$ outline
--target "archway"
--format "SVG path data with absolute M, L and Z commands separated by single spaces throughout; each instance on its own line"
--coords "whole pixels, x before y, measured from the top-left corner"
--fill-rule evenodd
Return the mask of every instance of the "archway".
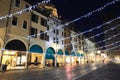
M 65 53 L 65 55 L 69 55 L 69 51 L 66 50 Z
M 13 40 L 9 42 L 8 42 L 5 47 L 5 49 L 12 50 L 25 51 L 26 51 L 26 47 L 24 43 L 22 41 L 18 40 Z
M 75 52 L 72 52 L 71 54 L 72 56 L 76 56 Z
M 60 48 L 57 53 L 59 55 L 63 55 L 63 52 Z
M 38 66 L 38 68 L 41 64 L 42 66 L 43 56 L 43 50 L 41 46 L 37 45 L 33 45 L 30 49 L 31 50 L 29 50 L 31 54 L 29 54 L 29 61 L 32 67 Z
M 54 61 L 55 63 L 54 59 L 55 61 L 54 53 L 55 55 L 55 50 L 51 47 L 49 47 L 46 52 L 45 58 L 46 60 L 46 65 L 49 66 L 54 66 Z
M 57 53 L 57 66 L 63 66 L 65 62 L 64 63 L 64 59 L 63 52 L 60 48 Z
M 25 66 L 26 60 L 26 47 L 24 43 L 22 41 L 15 39 L 16 40 L 12 40 L 8 42 L 5 46 L 5 49 L 8 49 L 4 51 L 3 60 L 2 60 L 4 64 L 5 61 L 9 61 L 10 64 L 8 65 L 11 67 L 15 66 L 13 67 L 18 66 L 22 66 L 20 67 Z
M 31 52 L 38 53 L 43 53 L 43 50 L 41 46 L 37 45 L 33 45 L 30 49 L 29 51 Z
M 53 59 L 54 61 L 54 57 L 55 51 L 52 47 L 49 47 L 46 52 L 46 59 Z

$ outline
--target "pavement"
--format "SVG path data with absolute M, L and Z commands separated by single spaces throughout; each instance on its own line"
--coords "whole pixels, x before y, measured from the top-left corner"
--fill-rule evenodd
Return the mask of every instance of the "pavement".
M 10 71 L 0 72 L 0 80 L 120 80 L 120 64 L 110 63 L 106 64 L 88 64 L 82 65 L 72 66 L 56 67 L 51 68 L 49 67 L 42 69 L 32 69 L 22 70 L 18 70 Z
M 108 64 L 103 66 L 103 67 L 97 69 L 81 77 L 74 80 L 120 80 L 120 64 L 112 63 L 108 63 Z

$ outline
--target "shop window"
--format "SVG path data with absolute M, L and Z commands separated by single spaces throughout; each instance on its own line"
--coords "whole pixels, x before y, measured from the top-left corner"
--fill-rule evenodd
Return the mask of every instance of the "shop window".
M 38 23 L 38 15 L 37 15 L 33 13 L 32 12 L 31 19 L 32 21 Z
M 37 38 L 37 29 L 36 29 L 32 27 L 30 29 L 30 35 L 32 35 L 32 37 Z M 34 35 L 34 36 L 33 37 L 33 35 Z
M 15 6 L 19 8 L 20 6 L 20 0 L 15 0 Z
M 18 17 L 13 16 L 12 23 L 12 25 L 17 26 L 18 19 L 16 18 Z
M 23 23 L 23 28 L 26 29 L 27 29 L 27 21 L 24 20 Z
M 35 58 L 34 62 L 38 62 L 38 57 L 35 57 Z

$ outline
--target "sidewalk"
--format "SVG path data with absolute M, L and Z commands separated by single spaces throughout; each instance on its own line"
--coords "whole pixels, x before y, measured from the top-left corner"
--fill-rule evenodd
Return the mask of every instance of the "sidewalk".
M 108 63 L 108 64 L 94 71 L 89 73 L 78 79 L 75 80 L 120 80 L 120 64 L 110 63 Z
M 2 72 L 11 72 L 12 70 L 12 72 L 16 71 L 14 72 L 25 71 L 33 71 L 37 70 L 44 71 L 52 70 L 52 67 L 46 67 L 44 68 L 32 68 L 24 69 L 26 68 L 20 69 L 11 69 L 4 71 L 0 70 L 0 74 Z

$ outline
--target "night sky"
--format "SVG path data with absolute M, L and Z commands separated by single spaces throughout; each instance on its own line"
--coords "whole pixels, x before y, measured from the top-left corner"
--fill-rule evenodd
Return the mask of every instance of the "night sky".
M 109 2 L 114 1 L 112 0 L 51 0 L 51 3 L 56 6 L 56 7 L 58 10 L 59 15 L 63 18 L 61 19 L 68 19 L 70 21 L 86 14 L 101 7 Z M 76 27 L 77 25 L 77 30 L 82 32 L 86 30 L 90 29 L 94 27 L 97 27 L 99 25 L 103 24 L 103 23 L 115 18 L 119 16 L 120 16 L 120 10 L 119 12 L 120 8 L 119 10 L 120 6 L 120 2 L 115 3 L 117 4 L 110 5 L 110 6 L 105 8 L 105 9 L 99 12 L 92 14 L 90 17 L 84 18 L 76 22 L 75 23 Z M 100 33 L 102 31 L 102 27 L 101 29 L 97 30 L 94 31 L 90 33 L 90 34 L 94 35 Z M 103 35 L 98 37 L 94 40 L 98 42 L 99 41 L 102 39 L 104 39 L 104 36 Z M 36 0 L 36 2 L 33 0 L 35 2 L 33 3 L 40 2 L 42 1 L 40 0 Z M 87 34 L 86 33 L 87 38 L 89 35 Z

